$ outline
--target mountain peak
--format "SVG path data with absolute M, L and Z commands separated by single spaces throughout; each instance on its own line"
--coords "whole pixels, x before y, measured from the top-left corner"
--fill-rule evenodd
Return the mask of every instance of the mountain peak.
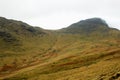
M 108 26 L 105 20 L 104 20 L 100 18 L 92 18 L 84 20 L 78 22 L 78 23 L 83 24 L 83 23 L 86 24 L 87 23 L 92 24 L 96 24 Z
M 82 20 L 69 26 L 69 27 L 75 27 L 76 24 L 78 26 L 76 27 L 81 27 L 86 28 L 87 26 L 87 29 L 90 28 L 103 27 L 108 27 L 108 25 L 105 20 L 104 20 L 100 18 L 89 18 L 91 19 Z M 73 25 L 74 25 L 75 26 L 73 26 Z
M 62 30 L 68 33 L 82 33 L 80 34 L 85 33 L 86 34 L 87 32 L 87 34 L 98 31 L 99 32 L 104 32 L 108 30 L 109 29 L 110 29 L 108 25 L 105 21 L 106 20 L 104 20 L 100 18 L 89 18 L 91 19 L 82 20 L 76 23 L 75 23 L 64 29 Z

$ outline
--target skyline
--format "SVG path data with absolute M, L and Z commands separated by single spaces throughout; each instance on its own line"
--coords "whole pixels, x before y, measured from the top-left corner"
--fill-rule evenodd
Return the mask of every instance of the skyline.
M 66 27 L 67 27 L 72 24 L 81 20 L 88 19 L 88 18 L 92 18 L 96 17 L 104 19 L 108 24 L 111 28 L 112 27 L 116 28 L 120 30 L 120 23 L 119 19 L 120 15 L 119 16 L 120 12 L 119 9 L 120 5 L 120 1 L 118 0 L 102 0 L 98 1 L 94 0 L 70 0 L 72 1 L 66 0 L 43 0 L 45 1 L 39 0 L 13 0 L 9 1 L 5 0 L 0 0 L 0 15 L 1 17 L 5 17 L 9 19 L 19 20 L 27 23 L 33 26 L 38 26 L 45 29 L 60 29 Z

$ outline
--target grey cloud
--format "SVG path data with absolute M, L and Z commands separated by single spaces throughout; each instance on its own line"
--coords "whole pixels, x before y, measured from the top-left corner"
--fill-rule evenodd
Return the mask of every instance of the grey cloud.
M 58 21 L 53 19 L 56 19 L 62 19 L 66 18 L 71 17 L 71 19 L 76 18 L 75 21 L 79 19 L 77 18 L 81 18 L 79 20 L 86 18 L 93 17 L 100 17 L 106 20 L 115 26 L 120 29 L 119 25 L 120 23 L 120 22 L 116 20 L 119 20 L 120 16 L 120 9 L 119 11 L 120 5 L 120 1 L 118 0 L 0 0 L 0 16 L 5 16 L 3 17 L 11 18 L 19 20 L 27 21 L 29 23 L 33 25 L 36 25 L 34 24 L 41 26 L 39 23 L 45 23 L 44 25 L 48 26 L 49 27 L 49 24 L 51 24 L 58 23 L 58 26 L 64 27 L 65 23 L 56 22 Z M 72 24 L 71 23 L 71 21 L 66 19 L 66 23 Z M 47 19 L 47 23 L 43 21 L 46 21 Z M 51 26 L 56 26 L 57 25 L 53 25 Z M 49 22 L 48 20 L 52 20 L 50 21 Z M 54 23 L 52 21 L 55 21 Z M 116 26 L 117 24 L 119 26 Z M 70 15 L 65 15 L 68 14 Z M 114 25 L 115 23 L 116 25 Z M 73 16 L 70 16 L 71 15 Z M 76 17 L 73 17 L 74 16 Z M 54 18 L 51 18 L 52 17 Z M 73 21 L 74 23 L 74 20 Z M 39 22 L 40 21 L 42 22 Z

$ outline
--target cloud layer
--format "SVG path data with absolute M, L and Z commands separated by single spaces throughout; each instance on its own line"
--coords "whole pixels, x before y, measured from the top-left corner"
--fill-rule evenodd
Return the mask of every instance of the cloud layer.
M 7 17 L 5 18 L 10 18 L 24 21 L 34 26 L 39 26 L 46 29 L 59 29 L 63 27 L 66 27 L 71 24 L 80 20 L 95 17 L 99 17 L 104 19 L 108 22 L 110 26 L 120 29 L 120 20 L 119 22 L 120 14 L 120 9 L 119 11 L 120 5 L 120 1 L 118 0 L 0 0 L 0 16 Z

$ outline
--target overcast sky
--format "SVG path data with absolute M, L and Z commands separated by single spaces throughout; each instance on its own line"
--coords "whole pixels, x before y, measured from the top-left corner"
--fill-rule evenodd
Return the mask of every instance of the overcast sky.
M 71 24 L 79 21 L 82 20 L 89 18 L 95 17 L 99 17 L 103 19 L 112 27 L 114 27 L 120 29 L 120 19 L 119 21 L 120 15 L 120 0 L 0 0 L 0 16 L 5 17 L 11 19 L 20 20 L 25 22 L 33 26 L 38 26 L 47 29 L 58 29 L 69 26 Z

